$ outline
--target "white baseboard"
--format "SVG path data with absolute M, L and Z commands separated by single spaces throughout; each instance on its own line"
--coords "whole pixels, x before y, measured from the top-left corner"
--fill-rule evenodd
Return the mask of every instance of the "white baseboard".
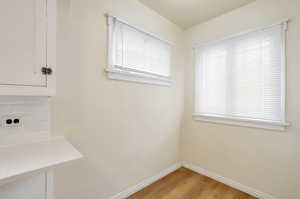
M 182 165 L 184 167 L 198 173 L 206 176 L 215 180 L 219 182 L 221 182 L 229 186 L 244 192 L 249 194 L 260 199 L 279 199 L 269 194 L 259 191 L 255 189 L 242 184 L 234 181 L 228 178 L 222 176 L 213 172 L 207 171 L 209 170 L 204 169 L 192 164 L 187 162 L 183 162 Z
M 151 177 L 147 179 L 146 179 L 140 183 L 129 188 L 111 197 L 110 199 L 123 199 L 130 196 L 131 195 L 139 191 L 153 183 L 166 176 L 176 170 L 180 168 L 183 165 L 180 163 L 178 163 L 162 171 L 156 175 Z
M 156 175 L 144 180 L 140 183 L 129 188 L 111 197 L 110 199 L 124 199 L 148 186 L 169 174 L 178 169 L 181 167 L 184 167 L 198 173 L 213 179 L 217 181 L 225 184 L 236 189 L 249 194 L 260 199 L 278 199 L 278 198 L 245 185 L 244 185 L 229 178 L 224 177 L 216 173 L 207 170 L 187 162 L 181 162 L 183 163 L 178 163 L 162 171 Z

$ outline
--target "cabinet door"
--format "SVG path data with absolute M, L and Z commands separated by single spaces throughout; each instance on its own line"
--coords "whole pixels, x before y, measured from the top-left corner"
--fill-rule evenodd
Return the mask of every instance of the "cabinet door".
M 19 180 L 15 182 L 1 186 L 0 187 L 0 198 L 3 199 L 46 199 L 46 179 L 45 174 L 40 174 L 32 177 L 27 178 Z
M 1 29 L 0 34 L 0 85 L 14 85 L 37 86 L 46 86 L 46 77 L 41 72 L 41 67 L 46 67 L 47 63 L 46 49 L 47 41 L 46 26 L 47 28 L 47 13 L 46 11 L 47 7 L 46 0 L 0 0 L 0 25 Z

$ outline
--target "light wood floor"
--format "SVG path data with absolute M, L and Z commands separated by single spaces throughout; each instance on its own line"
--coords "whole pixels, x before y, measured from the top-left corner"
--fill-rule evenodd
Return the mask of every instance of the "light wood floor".
M 199 174 L 185 168 L 181 168 L 176 171 L 172 173 L 151 185 L 138 192 L 127 198 L 128 199 L 256 199 L 256 198 L 245 193 L 239 191 L 221 183 Z

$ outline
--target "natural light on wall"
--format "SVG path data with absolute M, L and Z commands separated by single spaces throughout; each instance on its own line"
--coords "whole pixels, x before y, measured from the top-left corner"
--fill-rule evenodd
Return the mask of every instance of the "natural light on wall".
M 109 64 L 107 71 L 111 79 L 115 79 L 138 82 L 163 85 L 170 85 L 171 81 L 171 55 L 172 49 L 171 44 L 151 34 L 141 30 L 112 16 L 107 15 L 109 35 Z
M 287 125 L 285 117 L 285 40 L 287 28 L 287 21 L 278 24 L 234 36 L 223 40 L 200 45 L 195 48 L 196 63 L 195 118 L 201 120 L 247 126 L 263 128 L 283 130 Z

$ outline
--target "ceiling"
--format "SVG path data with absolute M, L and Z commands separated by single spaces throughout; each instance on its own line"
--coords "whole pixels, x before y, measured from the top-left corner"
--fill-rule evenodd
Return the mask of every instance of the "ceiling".
M 185 29 L 197 24 L 204 22 L 210 19 L 223 14 L 232 10 L 238 8 L 256 0 L 141 0 L 139 1 L 151 8 L 174 23 L 180 26 Z

